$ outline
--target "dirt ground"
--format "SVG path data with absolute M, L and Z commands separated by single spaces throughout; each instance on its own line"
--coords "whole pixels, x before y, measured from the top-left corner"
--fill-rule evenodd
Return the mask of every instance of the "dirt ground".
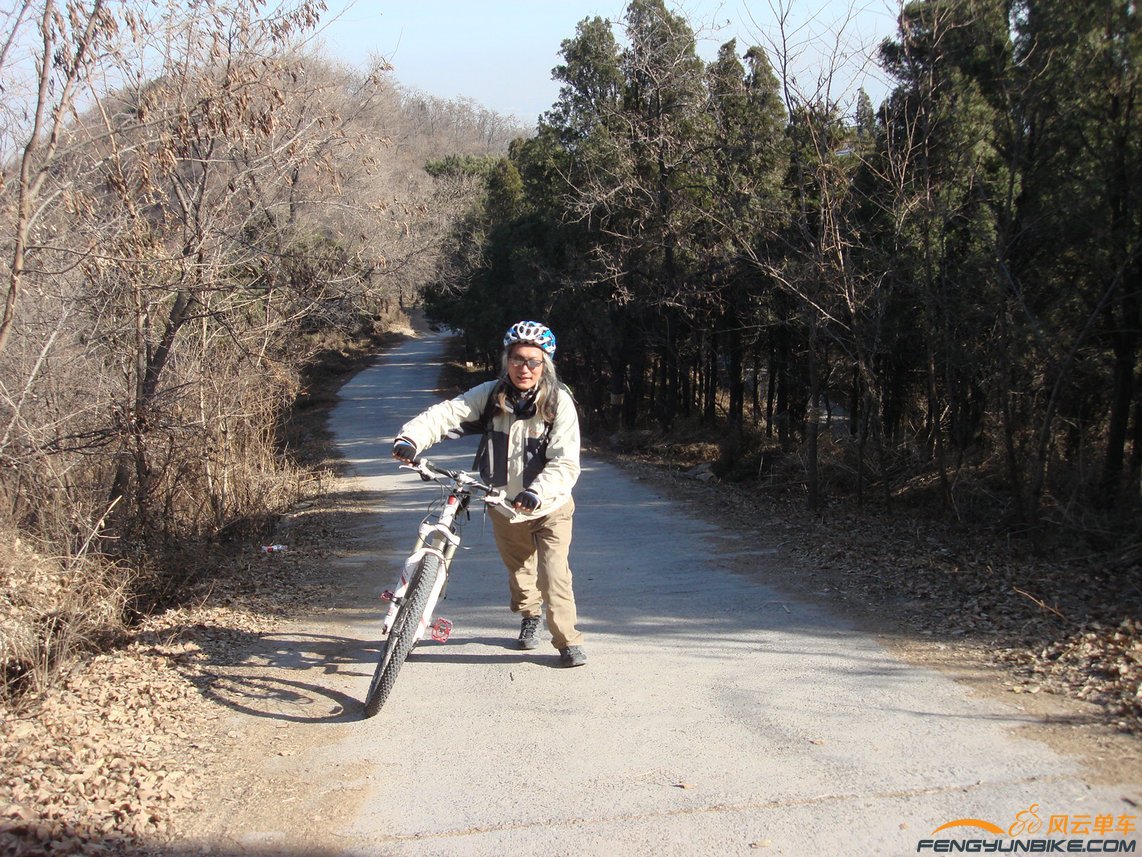
M 0 854 L 174 854 L 168 845 L 208 828 L 211 819 L 235 810 L 236 796 L 288 815 L 297 785 L 254 772 L 264 760 L 264 745 L 285 758 L 294 752 L 288 730 L 256 737 L 235 732 L 229 715 L 243 694 L 257 694 L 260 688 L 220 684 L 212 665 L 235 660 L 254 641 L 322 608 L 325 561 L 336 552 L 355 512 L 350 500 L 319 494 L 304 500 L 282 517 L 277 534 L 266 543 L 288 542 L 289 551 L 265 553 L 261 544 L 245 545 L 228 565 L 181 604 L 133 629 L 120 645 L 71 670 L 61 683 L 17 710 L 3 709 L 0 737 Z M 860 623 L 911 662 L 946 672 L 979 694 L 1002 696 L 1035 718 L 1031 736 L 1083 761 L 1093 782 L 1132 782 L 1142 773 L 1142 656 L 1136 596 L 1093 599 L 1065 588 L 1073 570 L 1041 558 L 1027 559 L 980 535 L 904 517 L 878 522 L 839 508 L 812 519 L 795 499 L 772 497 L 749 487 L 722 484 L 653 452 L 621 456 L 601 446 L 591 451 L 642 480 L 651 481 L 685 508 L 755 534 L 759 546 L 777 549 L 782 571 L 764 582 L 822 602 Z M 306 413 L 311 441 L 321 448 L 320 420 L 328 400 Z M 1137 565 L 1123 573 L 1138 585 Z M 326 460 L 332 481 L 337 461 Z

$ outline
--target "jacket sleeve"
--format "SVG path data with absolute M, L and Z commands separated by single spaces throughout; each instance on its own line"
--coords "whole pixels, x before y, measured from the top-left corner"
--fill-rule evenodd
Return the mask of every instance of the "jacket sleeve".
M 540 497 L 541 505 L 535 514 L 542 515 L 556 501 L 570 494 L 580 474 L 580 433 L 578 416 L 574 402 L 569 390 L 562 388 L 559 395 L 556 416 L 548 441 L 546 453 L 547 463 L 528 487 Z
M 480 422 L 487 399 L 498 382 L 490 381 L 472 388 L 450 400 L 438 403 L 427 409 L 401 427 L 398 436 L 406 438 L 414 443 L 420 454 L 450 433 L 456 436 L 472 430 L 472 426 Z

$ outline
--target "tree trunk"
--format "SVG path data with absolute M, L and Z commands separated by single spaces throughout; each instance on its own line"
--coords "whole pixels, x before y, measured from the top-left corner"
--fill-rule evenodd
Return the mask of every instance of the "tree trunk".
M 671 320 L 667 318 L 665 322 L 665 345 L 662 356 L 663 368 L 663 381 L 659 404 L 656 413 L 661 426 L 665 431 L 670 429 L 678 412 L 679 361 L 677 351 L 677 335 Z
M 934 350 L 929 346 L 927 350 L 927 362 L 928 426 L 929 434 L 928 443 L 930 452 L 936 463 L 939 479 L 942 507 L 945 511 L 951 506 L 951 491 L 947 471 L 943 441 L 936 381 L 937 374 Z
M 728 415 L 729 421 L 733 424 L 742 425 L 744 418 L 744 397 L 745 393 L 743 373 L 743 358 L 740 325 L 737 319 L 731 319 L 731 328 L 728 334 L 729 410 Z
M 1024 493 L 1023 478 L 1016 441 L 1016 418 L 1013 399 L 1015 395 L 1011 371 L 1011 345 L 1008 325 L 1009 321 L 1007 307 L 1003 306 L 999 314 L 999 340 L 1000 372 L 1002 411 L 1005 453 L 1009 492 L 1015 503 L 1017 520 L 1024 523 L 1027 518 L 1027 511 L 1024 504 Z
M 1113 339 L 1114 361 L 1111 386 L 1111 403 L 1106 448 L 1099 495 L 1099 503 L 1108 507 L 1112 507 L 1121 495 L 1123 466 L 1125 458 L 1125 448 L 1136 383 L 1135 372 L 1139 326 L 1142 322 L 1137 308 L 1139 293 L 1136 289 L 1133 294 L 1127 293 L 1122 302 L 1122 317 L 1116 321 Z
M 780 324 L 775 332 L 776 341 L 775 346 L 774 370 L 776 377 L 775 410 L 773 418 L 777 425 L 778 440 L 782 450 L 788 452 L 791 446 L 790 419 L 790 392 L 789 365 L 791 345 L 791 334 L 787 324 Z
M 849 404 L 849 435 L 854 438 L 859 434 L 858 421 L 861 417 L 861 386 L 859 366 L 854 361 L 850 387 Z
M 717 382 L 717 336 L 714 332 L 707 337 L 708 346 L 705 355 L 706 371 L 704 396 L 703 421 L 708 425 L 713 425 L 716 420 Z
M 863 508 L 866 477 L 866 468 L 865 464 L 868 435 L 868 395 L 863 393 L 864 382 L 858 367 L 854 365 L 854 374 L 852 384 L 852 396 L 850 417 L 850 433 L 856 437 L 857 461 L 857 498 L 858 508 Z
M 752 383 L 751 398 L 752 418 L 755 425 L 761 420 L 760 390 L 761 376 L 761 336 L 756 336 L 751 349 L 752 357 Z
M 133 473 L 135 478 L 135 514 L 142 515 L 145 510 L 150 468 L 147 456 L 146 436 L 150 417 L 150 405 L 157 392 L 163 371 L 169 359 L 178 333 L 189 317 L 188 311 L 191 304 L 191 294 L 185 290 L 178 293 L 169 313 L 162 337 L 152 352 L 149 347 L 143 325 L 144 307 L 136 305 L 136 364 L 136 393 L 130 411 L 124 415 L 126 422 L 124 431 L 128 438 L 127 449 L 117 464 L 109 494 L 110 505 L 119 507 L 121 516 L 126 510 L 121 502 L 126 498 Z
M 1142 385 L 1137 385 L 1136 390 L 1133 421 L 1132 449 L 1128 487 L 1129 508 L 1136 508 L 1142 500 L 1142 389 Z
M 808 345 L 809 399 L 807 414 L 806 439 L 806 458 L 808 499 L 809 509 L 815 512 L 821 510 L 822 501 L 819 482 L 818 439 L 820 422 L 819 415 L 820 377 L 817 355 L 818 335 L 816 319 L 810 324 L 810 333 Z
M 766 401 L 766 436 L 772 438 L 774 433 L 775 421 L 776 386 L 777 372 L 777 350 L 775 342 L 775 335 L 772 330 L 769 337 L 770 341 Z
M 623 426 L 630 430 L 637 428 L 645 390 L 647 353 L 644 348 L 639 347 L 631 341 L 627 348 L 626 363 L 628 370 L 628 391 L 623 404 Z

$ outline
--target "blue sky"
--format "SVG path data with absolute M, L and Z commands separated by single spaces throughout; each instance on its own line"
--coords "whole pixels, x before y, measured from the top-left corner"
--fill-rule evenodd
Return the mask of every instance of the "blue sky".
M 621 22 L 626 3 L 619 0 L 361 0 L 329 0 L 322 37 L 329 55 L 353 65 L 364 65 L 371 56 L 380 56 L 392 63 L 395 78 L 403 84 L 443 98 L 468 97 L 501 114 L 514 116 L 530 126 L 558 97 L 558 84 L 551 80 L 551 69 L 560 62 L 560 42 L 574 35 L 576 24 L 584 18 L 597 15 Z M 896 1 L 888 0 L 784 0 L 795 7 L 786 30 L 792 34 L 798 61 L 796 76 L 803 86 L 811 89 L 822 70 L 837 66 L 846 91 L 862 84 L 877 105 L 888 90 L 879 71 L 858 59 L 872 46 L 895 33 Z M 686 17 L 699 35 L 699 53 L 708 60 L 727 39 L 738 37 L 739 54 L 749 44 L 769 45 L 779 32 L 770 0 L 667 0 L 667 6 Z M 829 59 L 838 46 L 838 38 L 845 61 Z

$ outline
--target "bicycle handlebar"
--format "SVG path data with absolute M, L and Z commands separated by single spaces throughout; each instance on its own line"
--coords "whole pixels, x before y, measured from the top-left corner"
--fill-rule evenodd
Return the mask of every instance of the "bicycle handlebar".
M 450 481 L 456 486 L 465 490 L 475 489 L 483 493 L 483 499 L 490 505 L 500 505 L 514 513 L 515 509 L 507 499 L 503 490 L 489 485 L 461 470 L 452 470 L 438 466 L 426 458 L 421 458 L 408 463 L 403 463 L 399 465 L 404 469 L 410 469 L 420 474 L 424 480 L 442 482 L 442 477 Z

